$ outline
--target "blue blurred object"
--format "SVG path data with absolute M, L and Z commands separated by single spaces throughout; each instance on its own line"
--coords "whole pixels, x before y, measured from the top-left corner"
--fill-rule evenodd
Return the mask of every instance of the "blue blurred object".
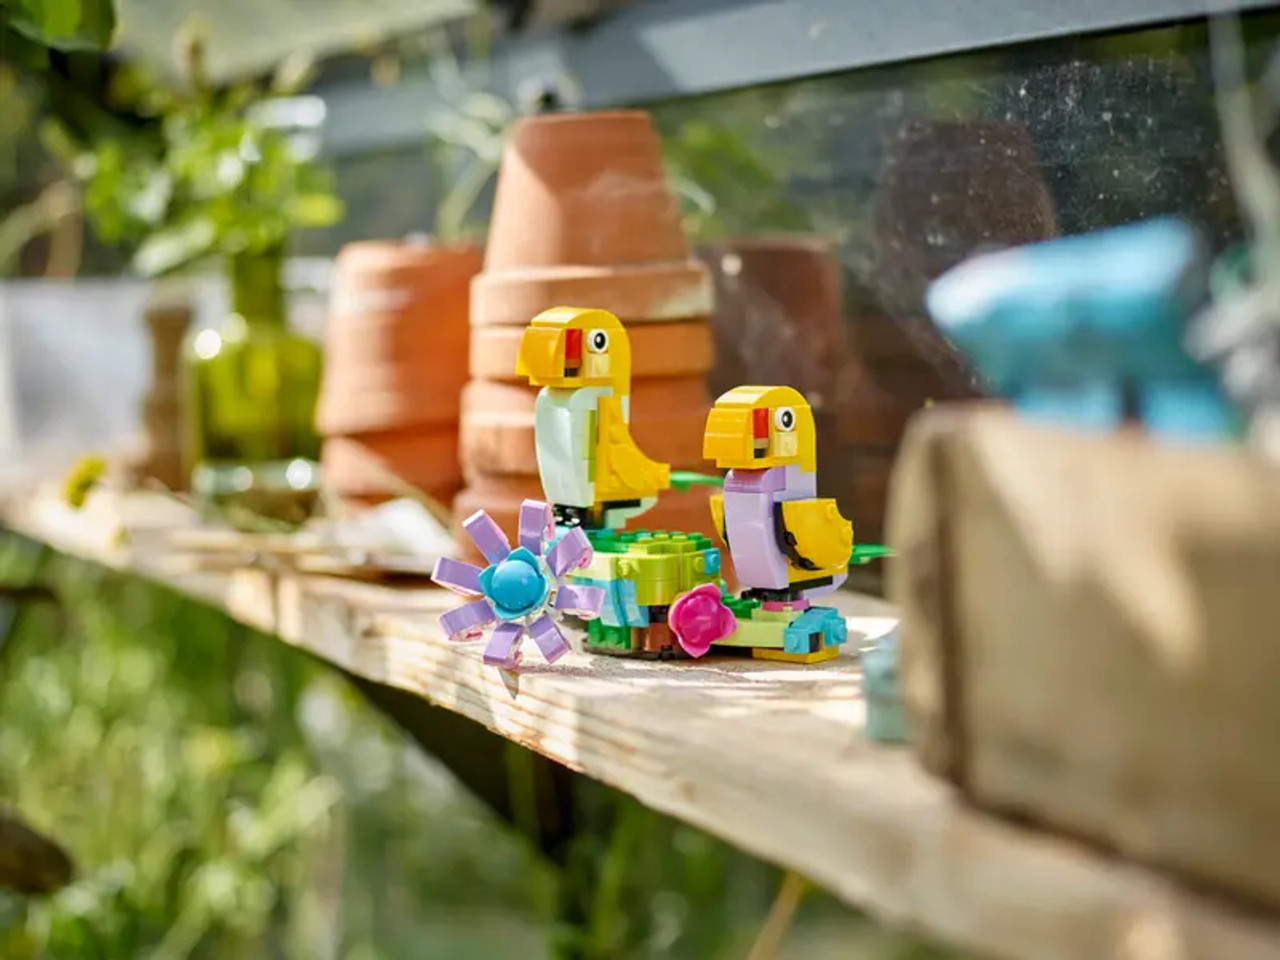
M 866 735 L 872 741 L 884 743 L 908 743 L 909 736 L 899 683 L 899 640 L 897 627 L 879 639 L 874 647 L 862 653 L 863 683 L 867 710 Z
M 1191 358 L 1183 343 L 1188 322 L 1207 297 L 1206 259 L 1195 229 L 1177 219 L 1160 219 L 980 256 L 959 265 L 933 282 L 926 299 L 929 314 L 995 392 L 1009 399 L 1029 419 L 1107 430 L 1135 420 L 1157 435 L 1181 439 L 1215 439 L 1239 434 L 1240 417 L 1221 390 L 1214 371 Z

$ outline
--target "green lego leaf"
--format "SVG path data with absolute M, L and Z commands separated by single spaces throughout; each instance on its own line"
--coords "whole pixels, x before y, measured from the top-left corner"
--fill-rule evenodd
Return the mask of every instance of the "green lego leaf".
M 717 475 L 709 475 L 691 471 L 673 471 L 670 475 L 670 484 L 673 489 L 683 492 L 695 486 L 707 486 L 722 487 L 724 482 L 723 476 Z
M 876 559 L 894 556 L 892 550 L 886 546 L 873 544 L 858 544 L 853 549 L 849 562 L 850 566 L 864 564 Z

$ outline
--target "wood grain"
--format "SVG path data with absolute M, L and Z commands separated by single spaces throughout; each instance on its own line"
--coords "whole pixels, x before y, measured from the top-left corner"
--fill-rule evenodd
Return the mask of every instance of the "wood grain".
M 161 579 L 364 678 L 416 693 L 582 773 L 629 792 L 648 805 L 718 835 L 753 854 L 785 865 L 882 918 L 993 957 L 1024 960 L 1280 960 L 1280 927 L 1183 890 L 1151 873 L 1100 858 L 1081 846 L 1001 822 L 960 802 L 948 784 L 925 773 L 908 751 L 869 744 L 861 735 L 864 717 L 856 656 L 844 655 L 815 669 L 734 659 L 681 664 L 637 662 L 572 653 L 553 666 L 532 661 L 518 676 L 483 666 L 478 643 L 450 644 L 436 628 L 435 616 L 455 600 L 434 589 L 395 589 L 328 578 L 245 570 L 223 573 L 170 572 L 161 549 L 167 519 L 136 497 L 117 497 L 103 491 L 76 515 L 45 494 L 14 498 L 3 511 L 7 524 L 64 552 Z M 876 600 L 854 597 L 848 602 L 854 641 L 880 633 L 894 625 L 893 610 Z
M 1087 838 L 1235 897 L 1280 909 L 1280 787 L 1273 757 L 1280 724 L 1280 471 L 1240 448 L 1164 445 L 1136 433 L 1098 435 L 1032 426 L 1003 411 L 940 412 L 919 422 L 906 442 L 893 509 L 893 537 L 903 552 L 889 588 L 904 610 L 904 693 L 927 765 L 958 783 L 977 803 Z

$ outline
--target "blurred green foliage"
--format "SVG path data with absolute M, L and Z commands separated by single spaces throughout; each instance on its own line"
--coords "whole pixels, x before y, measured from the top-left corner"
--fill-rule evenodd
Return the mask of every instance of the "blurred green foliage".
M 777 124 L 786 104 L 785 93 L 771 87 L 741 91 L 718 99 L 716 110 L 707 109 L 707 100 L 681 101 L 663 105 L 655 114 L 663 135 L 664 157 L 673 187 L 681 203 L 685 231 L 692 242 L 701 243 L 776 232 L 809 232 L 814 228 L 805 208 L 788 195 L 788 172 L 812 166 L 813 158 L 804 156 L 806 145 L 797 143 L 784 147 L 771 143 L 761 134 Z
M 81 49 L 98 50 L 109 47 L 114 37 L 117 22 L 114 0 L 0 0 L 0 42 L 4 47 L 6 56 L 20 60 L 32 66 L 43 66 L 46 49 L 73 50 Z
M 138 65 L 119 70 L 114 76 L 108 98 L 115 107 L 151 122 L 144 127 L 78 138 L 66 125 L 49 122 L 42 131 L 45 146 L 84 187 L 84 209 L 101 241 L 134 249 L 134 268 L 145 277 L 166 274 L 213 255 L 259 254 L 279 249 L 295 229 L 331 226 L 344 215 L 329 169 L 314 159 L 314 149 L 300 140 L 318 138 L 318 131 L 289 132 L 274 113 L 310 80 L 310 62 L 301 58 L 284 62 L 269 83 L 245 82 L 224 88 L 213 87 L 204 76 L 202 44 L 192 35 L 184 44 L 185 83 L 162 82 Z

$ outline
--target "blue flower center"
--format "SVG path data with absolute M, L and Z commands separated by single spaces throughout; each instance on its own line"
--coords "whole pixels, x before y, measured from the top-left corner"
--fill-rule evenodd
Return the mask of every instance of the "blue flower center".
M 527 562 L 507 559 L 499 563 L 494 570 L 490 584 L 490 597 L 500 606 L 511 611 L 523 611 L 537 603 L 541 598 L 545 589 L 544 578 L 538 570 Z

